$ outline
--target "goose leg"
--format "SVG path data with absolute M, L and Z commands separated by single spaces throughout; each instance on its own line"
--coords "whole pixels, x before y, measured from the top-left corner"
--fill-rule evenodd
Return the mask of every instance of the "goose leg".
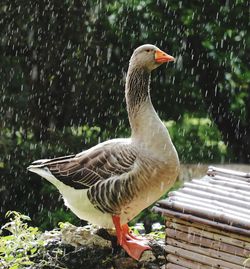
M 114 216 L 112 217 L 116 230 L 118 242 L 131 257 L 137 260 L 139 260 L 142 254 L 145 250 L 150 250 L 151 248 L 147 245 L 144 244 L 142 240 L 137 238 L 129 232 L 129 228 L 127 224 L 121 225 L 119 216 Z

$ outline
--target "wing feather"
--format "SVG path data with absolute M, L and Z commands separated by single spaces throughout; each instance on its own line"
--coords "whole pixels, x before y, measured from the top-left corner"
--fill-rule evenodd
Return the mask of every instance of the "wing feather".
M 57 179 L 63 182 L 63 183 L 76 189 L 87 189 L 97 183 L 114 176 L 123 174 L 128 172 L 132 170 L 134 163 L 136 159 L 136 154 L 135 150 L 126 143 L 119 143 L 111 143 L 86 152 L 80 155 L 76 155 L 72 158 L 67 159 L 63 160 L 53 160 L 49 161 L 44 164 Z

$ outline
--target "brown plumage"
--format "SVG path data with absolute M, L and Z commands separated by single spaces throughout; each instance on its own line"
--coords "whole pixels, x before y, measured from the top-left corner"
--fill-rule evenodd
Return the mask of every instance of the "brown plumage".
M 125 93 L 129 119 L 132 131 L 131 138 L 123 139 L 114 139 L 101 143 L 94 147 L 78 154 L 49 160 L 42 160 L 34 162 L 28 169 L 44 177 L 57 187 L 63 196 L 65 203 L 77 216 L 90 222 L 105 227 L 115 226 L 118 236 L 118 241 L 132 257 L 139 259 L 141 252 L 149 248 L 137 241 L 128 231 L 126 223 L 148 206 L 158 199 L 169 189 L 176 179 L 179 169 L 178 157 L 167 130 L 159 118 L 153 107 L 150 96 L 150 81 L 151 71 L 156 68 L 164 62 L 172 61 L 173 57 L 166 54 L 153 45 L 145 45 L 136 49 L 132 55 L 126 80 Z

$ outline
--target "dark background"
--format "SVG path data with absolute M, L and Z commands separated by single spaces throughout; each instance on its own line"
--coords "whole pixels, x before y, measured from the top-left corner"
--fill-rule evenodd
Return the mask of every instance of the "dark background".
M 250 163 L 250 95 L 249 91 L 250 73 L 249 67 L 250 57 L 250 42 L 249 1 L 175 1 L 148 0 L 142 1 L 75 1 L 71 0 L 31 1 L 2 0 L 0 4 L 0 201 L 1 221 L 8 210 L 16 210 L 31 216 L 36 224 L 43 228 L 54 227 L 58 221 L 65 220 L 80 222 L 62 206 L 63 203 L 58 193 L 50 184 L 27 172 L 26 168 L 33 160 L 52 157 L 79 152 L 101 141 L 111 138 L 130 135 L 124 97 L 124 82 L 129 59 L 134 49 L 143 43 L 153 43 L 177 59 L 176 63 L 162 66 L 152 73 L 152 100 L 162 119 L 166 121 L 182 162 L 225 162 Z

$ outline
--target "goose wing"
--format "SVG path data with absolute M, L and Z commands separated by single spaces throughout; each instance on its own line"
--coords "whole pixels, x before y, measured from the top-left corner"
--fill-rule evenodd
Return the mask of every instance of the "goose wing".
M 127 173 L 132 170 L 136 159 L 136 151 L 127 143 L 110 142 L 83 152 L 74 156 L 70 156 L 63 158 L 52 159 L 43 163 L 42 166 L 47 168 L 56 178 L 65 184 L 76 189 L 87 189 L 89 188 L 98 182 L 125 173 Z

